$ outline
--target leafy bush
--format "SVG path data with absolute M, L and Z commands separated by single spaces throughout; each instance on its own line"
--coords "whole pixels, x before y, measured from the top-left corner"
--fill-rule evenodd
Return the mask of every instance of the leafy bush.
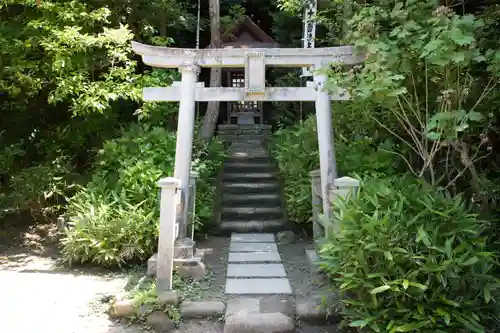
M 311 184 L 309 172 L 319 168 L 319 152 L 315 116 L 309 118 L 292 126 L 278 130 L 274 135 L 271 144 L 271 152 L 277 163 L 283 181 L 286 206 L 289 218 L 294 222 L 303 223 L 310 221 L 312 208 L 311 203 Z M 339 124 L 333 127 L 340 129 L 336 134 L 336 148 L 337 166 L 339 175 L 353 173 L 382 175 L 397 171 L 399 163 L 394 161 L 394 155 L 380 149 L 392 150 L 392 143 L 388 141 L 378 143 L 370 137 L 364 136 L 342 135 L 340 130 L 344 127 Z
M 17 214 L 28 213 L 34 221 L 49 220 L 55 217 L 62 208 L 64 203 L 64 197 L 69 194 L 74 186 L 73 183 L 78 177 L 73 171 L 73 167 L 66 156 L 60 156 L 50 162 L 45 162 L 32 165 L 17 169 L 13 165 L 9 168 L 0 171 L 0 187 L 2 190 L 0 193 L 0 219 L 12 214 Z M 7 151 L 8 154 L 10 149 L 7 149 L 0 153 L 0 164 L 3 157 L 5 162 L 9 156 L 1 154 Z
M 469 212 L 464 202 L 458 197 L 453 198 L 447 193 L 432 189 L 415 181 L 412 177 L 400 177 L 391 179 L 367 181 L 360 190 L 356 199 L 336 203 L 334 218 L 341 222 L 341 231 L 322 248 L 323 268 L 344 295 L 345 315 L 351 326 L 368 328 L 376 332 L 484 332 L 484 324 L 490 318 L 496 301 L 494 296 L 499 282 L 491 274 L 496 255 L 485 251 L 486 237 L 482 234 L 488 224 Z
M 92 180 L 69 201 L 68 215 L 74 227 L 68 230 L 62 242 L 62 251 L 65 262 L 91 262 L 106 266 L 121 265 L 126 262 L 146 259 L 155 251 L 158 232 L 159 210 L 159 190 L 156 184 L 159 178 L 173 174 L 175 151 L 175 135 L 161 127 L 153 127 L 146 125 L 136 125 L 123 132 L 121 137 L 106 142 L 97 159 Z M 206 199 L 213 190 L 212 180 L 221 161 L 221 143 L 215 142 L 209 145 L 196 145 L 194 151 L 194 169 L 200 173 L 198 191 L 197 210 L 200 224 L 204 222 L 211 216 L 211 202 Z

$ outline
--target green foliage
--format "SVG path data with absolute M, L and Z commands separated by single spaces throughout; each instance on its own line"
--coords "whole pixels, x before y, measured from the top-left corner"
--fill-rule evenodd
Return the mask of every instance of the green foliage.
M 279 130 L 274 134 L 271 144 L 271 153 L 277 162 L 284 185 L 285 201 L 288 215 L 291 220 L 298 223 L 309 222 L 312 214 L 311 197 L 311 179 L 308 172 L 319 168 L 319 151 L 315 117 L 310 117 L 305 120 L 294 125 Z M 350 107 L 336 105 L 334 127 L 341 129 L 336 132 L 336 152 L 338 173 L 346 175 L 354 173 L 365 175 L 386 175 L 397 172 L 401 167 L 397 160 L 395 163 L 393 154 L 389 153 L 395 145 L 389 140 L 378 142 L 372 138 L 361 134 L 352 135 L 349 129 L 349 125 L 354 126 L 348 122 L 352 117 Z M 346 130 L 344 135 L 342 129 Z
M 491 273 L 496 264 L 496 255 L 485 250 L 486 239 L 484 233 L 488 224 L 469 212 L 466 202 L 460 197 L 452 197 L 445 192 L 435 190 L 416 181 L 411 176 L 386 179 L 370 179 L 363 184 L 356 198 L 336 202 L 333 218 L 341 224 L 341 230 L 321 249 L 322 267 L 342 293 L 346 319 L 352 327 L 365 328 L 375 332 L 485 332 L 485 326 L 494 315 L 499 282 Z
M 214 138 L 208 144 L 204 140 L 196 139 L 195 142 L 197 148 L 195 152 L 196 156 L 192 163 L 194 168 L 198 173 L 198 178 L 196 186 L 196 197 L 194 223 L 196 231 L 207 231 L 211 225 L 209 223 L 213 216 L 214 202 L 214 198 L 216 194 L 216 180 L 220 169 L 226 155 L 223 143 Z
M 159 190 L 156 184 L 159 178 L 172 175 L 174 165 L 176 140 L 175 133 L 169 132 L 163 128 L 146 125 L 135 125 L 123 132 L 121 137 L 106 142 L 100 152 L 96 162 L 92 180 L 69 201 L 67 214 L 73 225 L 67 232 L 62 242 L 63 246 L 62 251 L 65 261 L 69 263 L 81 263 L 90 262 L 107 266 L 121 265 L 130 261 L 147 259 L 155 250 L 158 229 L 159 211 Z M 222 147 L 219 141 L 209 145 L 195 147 L 193 168 L 200 173 L 196 211 L 198 222 L 202 224 L 211 218 L 212 210 L 210 196 L 214 194 L 213 183 L 214 175 L 221 163 Z
M 318 168 L 319 164 L 319 155 L 317 139 L 315 128 L 316 128 L 315 119 L 311 117 L 305 121 L 301 122 L 294 126 L 279 130 L 274 135 L 271 144 L 271 152 L 277 163 L 284 183 L 284 192 L 287 211 L 289 219 L 295 222 L 300 223 L 308 222 L 311 217 L 311 189 L 309 172 Z
M 329 89 L 346 88 L 357 102 L 369 103 L 377 107 L 365 109 L 369 112 L 365 117 L 369 117 L 386 131 L 405 144 L 416 160 L 397 152 L 406 163 L 410 171 L 434 185 L 451 186 L 464 174 L 463 167 L 470 175 L 475 196 L 482 197 L 474 162 L 486 156 L 488 143 L 485 139 L 494 116 L 485 104 L 498 82 L 498 69 L 496 65 L 498 50 L 481 48 L 479 37 L 484 28 L 484 22 L 472 15 L 459 15 L 447 6 L 436 6 L 433 2 L 419 1 L 397 2 L 376 1 L 369 4 L 358 4 L 355 14 L 349 22 L 349 39 L 365 56 L 365 62 L 346 73 L 338 67 L 330 72 Z

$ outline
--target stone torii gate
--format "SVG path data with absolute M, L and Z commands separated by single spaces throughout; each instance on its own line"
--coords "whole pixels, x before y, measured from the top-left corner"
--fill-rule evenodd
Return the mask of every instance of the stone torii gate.
M 303 49 L 305 48 L 260 48 L 244 49 L 240 48 L 212 49 L 185 49 L 151 46 L 132 42 L 133 50 L 142 57 L 144 63 L 153 67 L 170 68 L 178 68 L 182 75 L 181 82 L 176 82 L 170 87 L 153 87 L 144 89 L 144 101 L 180 101 L 178 121 L 174 177 L 180 180 L 180 185 L 184 198 L 188 198 L 196 101 L 315 101 L 320 160 L 321 187 L 323 195 L 323 210 L 326 215 L 330 213 L 329 189 L 337 175 L 333 140 L 331 100 L 348 100 L 346 93 L 333 96 L 323 90 L 327 75 L 316 71 L 332 63 L 354 65 L 363 61 L 363 57 L 356 54 L 353 47 L 349 46 Z M 200 67 L 243 67 L 245 72 L 245 88 L 206 88 L 202 83 L 196 82 Z M 310 68 L 315 71 L 312 82 L 308 82 L 307 87 L 265 87 L 265 73 L 266 67 L 285 67 Z M 179 228 L 179 239 L 187 237 L 187 210 L 184 209 L 182 222 Z M 157 263 L 160 265 L 160 256 Z

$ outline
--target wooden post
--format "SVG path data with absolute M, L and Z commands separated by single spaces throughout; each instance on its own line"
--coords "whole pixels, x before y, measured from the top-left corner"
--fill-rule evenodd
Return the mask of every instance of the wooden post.
M 157 271 L 156 275 L 157 279 L 157 283 L 156 287 L 158 292 L 167 291 L 172 290 L 173 259 L 174 255 L 174 242 L 176 237 L 175 233 L 176 211 L 177 205 L 176 194 L 177 190 L 180 186 L 180 182 L 177 178 L 168 177 L 159 180 L 157 185 L 161 188 L 160 215 L 160 225 L 158 246 L 157 267 Z

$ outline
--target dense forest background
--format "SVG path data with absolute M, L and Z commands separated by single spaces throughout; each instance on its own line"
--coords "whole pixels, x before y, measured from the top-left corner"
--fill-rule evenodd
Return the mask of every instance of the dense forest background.
M 117 159 L 112 163 L 119 164 L 126 156 L 106 156 L 105 142 L 125 137 L 133 130 L 136 137 L 146 137 L 152 128 L 159 127 L 171 134 L 176 130 L 176 103 L 142 103 L 141 87 L 167 85 L 179 76 L 176 71 L 152 69 L 143 65 L 131 51 L 130 40 L 136 40 L 148 44 L 187 47 L 195 47 L 198 1 L 78 1 L 28 1 L 5 0 L 0 3 L 0 122 L 0 204 L 2 216 L 28 216 L 36 220 L 52 219 L 60 213 L 68 198 L 78 190 L 78 186 L 96 178 L 96 170 L 105 163 L 99 159 Z M 457 166 L 444 177 L 451 181 L 447 186 L 456 193 L 466 191 L 479 202 L 483 212 L 495 210 L 498 191 L 498 90 L 495 70 L 499 59 L 495 37 L 499 28 L 499 6 L 496 0 L 423 2 L 409 1 L 398 10 L 414 16 L 411 22 L 427 19 L 442 7 L 448 9 L 449 22 L 434 23 L 434 37 L 462 29 L 442 56 L 448 59 L 434 65 L 441 66 L 429 80 L 444 80 L 446 85 L 465 82 L 453 103 L 467 99 L 478 101 L 474 107 L 480 116 L 452 120 L 463 128 L 452 130 L 460 135 L 460 140 L 453 142 L 448 139 L 428 151 L 417 142 L 417 147 L 396 148 L 408 138 L 415 139 L 419 129 L 407 131 L 414 119 L 401 123 L 402 114 L 382 112 L 393 99 L 386 90 L 406 85 L 387 74 L 395 62 L 390 57 L 417 56 L 413 54 L 389 54 L 388 47 L 409 47 L 411 52 L 419 52 L 423 46 L 400 45 L 402 40 L 383 41 L 398 22 L 388 22 L 387 10 L 397 1 L 350 2 L 352 19 L 347 34 L 343 33 L 346 12 L 342 1 L 321 2 L 318 18 L 317 47 L 350 43 L 362 48 L 368 47 L 378 58 L 371 63 L 384 64 L 377 74 L 372 66 L 361 81 L 350 70 L 351 82 L 331 73 L 331 87 L 346 85 L 357 96 L 353 103 L 334 105 L 334 124 L 341 142 L 350 142 L 349 149 L 339 146 L 340 164 L 361 165 L 366 161 L 352 162 L 356 155 L 373 156 L 364 150 L 382 146 L 395 152 L 391 157 L 409 165 L 420 176 L 435 182 L 435 169 L 443 166 L 442 158 Z M 284 47 L 301 46 L 303 1 L 269 1 L 221 1 L 222 31 L 237 23 L 245 13 Z M 305 130 L 303 121 L 313 112 L 312 106 L 299 103 L 282 103 L 274 105 L 278 127 L 288 129 L 299 142 L 301 158 L 315 158 L 317 149 L 314 139 L 309 144 L 300 133 Z M 299 85 L 304 83 L 298 72 L 276 72 L 272 74 L 277 85 Z M 201 1 L 201 48 L 209 44 L 208 3 Z M 414 85 L 414 98 L 424 95 L 428 98 L 435 98 Z M 406 35 L 413 35 L 425 26 L 407 27 Z M 304 204 L 296 219 L 304 219 L 309 206 Z M 425 3 L 435 9 L 410 7 L 417 3 Z M 371 81 L 368 87 L 367 75 L 379 75 L 379 81 Z M 99 176 L 107 181 L 121 176 L 106 174 Z M 306 170 L 311 170 L 318 163 L 308 160 Z M 372 89 L 374 84 L 380 84 L 386 91 Z M 376 160 L 385 155 L 377 150 Z

